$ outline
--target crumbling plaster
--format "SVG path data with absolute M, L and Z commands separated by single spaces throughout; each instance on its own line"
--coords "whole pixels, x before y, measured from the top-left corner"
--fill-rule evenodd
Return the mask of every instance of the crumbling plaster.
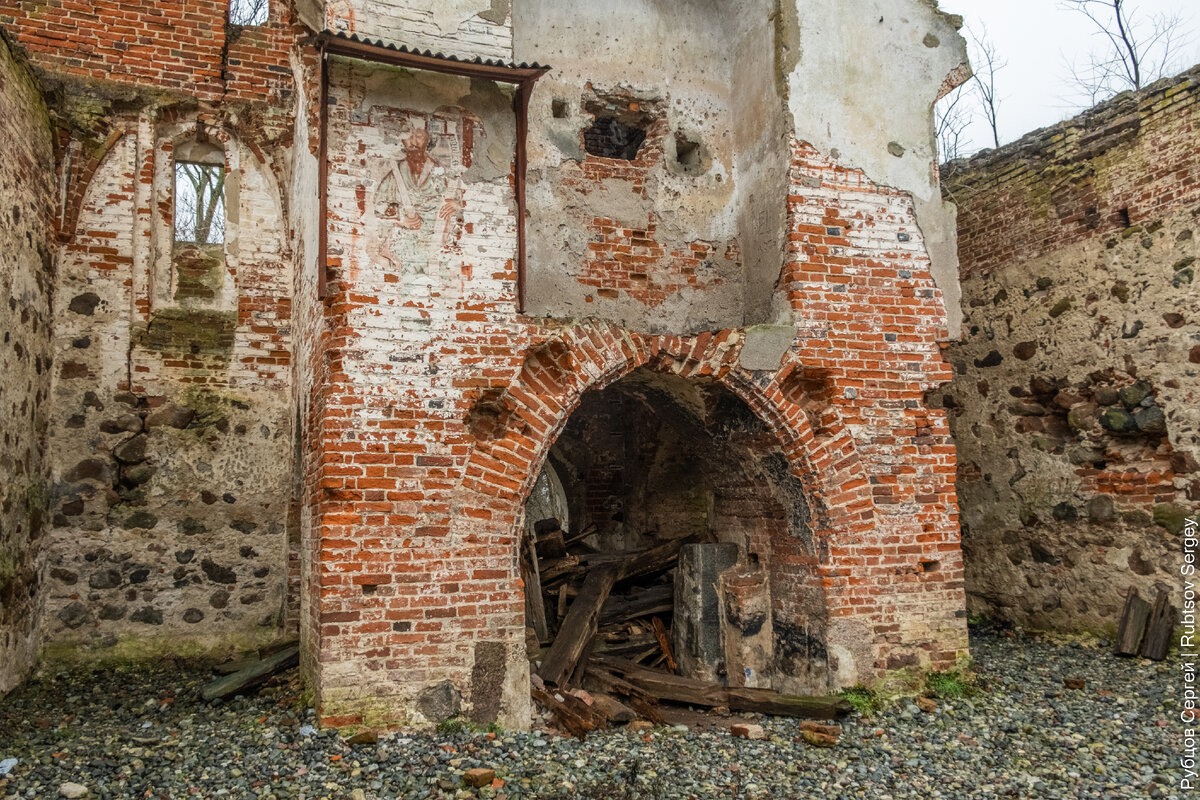
M 918 0 L 903 3 L 859 2 L 834 14 L 814 5 L 745 0 L 736 3 L 627 1 L 581 7 L 553 1 L 520 3 L 513 9 L 514 52 L 517 59 L 552 64 L 554 68 L 539 84 L 531 108 L 529 195 L 529 313 L 559 317 L 599 316 L 638 330 L 687 332 L 764 323 L 793 324 L 791 311 L 776 290 L 784 241 L 785 175 L 789 134 L 818 148 L 842 167 L 861 169 L 873 181 L 911 194 L 932 261 L 934 278 L 946 302 L 949 334 L 956 335 L 960 316 L 952 205 L 943 205 L 937 187 L 932 105 L 937 97 L 968 74 L 959 18 L 937 12 L 935 4 Z M 611 219 L 635 233 L 656 222 L 652 237 L 673 252 L 699 241 L 716 244 L 705 279 L 683 289 L 671 284 L 649 309 L 617 288 L 600 293 L 580 278 L 580 267 L 591 251 L 590 222 Z M 615 94 L 663 111 L 657 122 L 662 148 L 661 163 L 596 181 L 581 144 L 581 132 L 596 117 L 584 105 L 594 94 Z M 699 142 L 707 159 L 700 169 L 682 170 L 676 162 L 676 135 Z
M 223 145 L 237 191 L 227 193 L 229 228 L 220 285 L 210 303 L 177 303 L 170 195 L 151 203 L 151 186 L 171 186 L 171 150 L 162 145 L 195 128 L 159 119 L 149 109 L 135 119 L 99 165 L 82 198 L 76 234 L 61 252 L 55 291 L 53 418 L 47 447 L 52 461 L 50 538 L 46 634 L 51 641 L 109 646 L 125 635 L 211 642 L 279 626 L 284 599 L 292 458 L 291 369 L 288 342 L 290 275 L 284 218 L 274 177 L 245 143 L 212 124 L 207 134 Z M 255 236 L 237 235 L 239 226 Z
M 363 3 L 352 0 L 324 0 L 324 27 L 331 31 L 402 45 L 418 51 L 426 50 L 467 59 L 479 57 L 509 61 L 512 55 L 511 0 L 369 0 Z M 312 9 L 301 6 L 306 15 L 312 16 Z
M 961 319 L 953 205 L 943 204 L 938 186 L 936 142 L 933 132 L 933 105 L 938 97 L 968 77 L 965 42 L 958 32 L 962 18 L 939 11 L 935 0 L 840 0 L 834 13 L 820 4 L 783 2 L 780 68 L 786 74 L 788 119 L 797 139 L 808 142 L 842 166 L 860 169 L 873 181 L 909 193 L 913 197 L 917 216 L 932 261 L 931 270 L 945 301 L 950 338 L 957 338 Z
M 725 328 L 768 320 L 770 296 L 781 260 L 786 150 L 782 127 L 764 115 L 757 126 L 732 123 L 742 112 L 733 110 L 734 97 L 762 97 L 756 89 L 771 89 L 770 80 L 751 70 L 756 86 L 734 86 L 734 68 L 741 53 L 769 50 L 767 3 L 756 0 L 727 4 L 627 0 L 586 6 L 557 2 L 524 2 L 514 8 L 515 58 L 552 64 L 553 70 L 539 82 L 530 110 L 528 209 L 529 255 L 527 297 L 531 315 L 565 317 L 600 316 L 637 330 L 684 332 Z M 619 229 L 651 231 L 645 238 L 665 250 L 648 269 L 650 302 L 638 298 L 616 282 L 601 291 L 580 278 L 600 220 L 613 220 Z M 584 153 L 581 133 L 601 114 L 588 106 L 611 98 L 628 99 L 653 116 L 637 163 L 628 167 L 597 160 Z M 678 288 L 654 274 L 669 270 L 669 253 L 685 251 L 701 241 L 713 250 L 689 286 Z M 745 149 L 773 132 L 772 155 L 776 169 L 746 173 Z M 746 229 L 745 201 L 750 197 L 775 198 L 773 218 L 756 230 Z M 677 161 L 677 137 L 699 144 L 699 164 L 689 170 Z M 758 291 L 754 309 L 747 304 L 751 270 L 768 292 Z M 778 116 L 778 107 L 768 102 L 764 112 Z M 742 44 L 750 36 L 758 38 L 757 48 Z

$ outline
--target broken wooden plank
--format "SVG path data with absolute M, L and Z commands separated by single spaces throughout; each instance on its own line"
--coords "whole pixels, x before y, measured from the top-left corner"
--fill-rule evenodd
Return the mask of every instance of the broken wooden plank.
M 1145 632 L 1146 624 L 1150 615 L 1151 605 L 1139 596 L 1136 587 L 1130 586 L 1128 590 L 1125 604 L 1118 628 L 1117 639 L 1114 649 L 1114 654 L 1131 656 L 1137 654 Z
M 210 682 L 201 689 L 201 697 L 205 700 L 221 699 L 233 696 L 259 686 L 274 674 L 298 665 L 299 661 L 299 646 L 294 644 L 249 665 L 239 671 Z
M 257 655 L 253 655 L 225 662 L 214 666 L 213 671 L 221 675 L 229 675 L 240 671 L 251 665 L 261 661 L 261 657 Z
M 569 677 L 587 644 L 596 634 L 599 612 L 620 571 L 614 566 L 605 566 L 590 571 L 581 588 L 579 594 L 572 603 L 556 637 L 538 672 L 541 678 L 547 683 L 561 686 Z
M 545 559 L 551 559 L 564 558 L 567 554 L 562 532 L 559 530 L 538 534 L 538 538 L 536 544 L 536 550 L 539 557 Z
M 564 543 L 567 546 L 574 544 L 596 533 L 597 527 L 594 523 L 590 523 L 576 533 L 565 536 Z
M 675 566 L 680 550 L 684 544 L 691 541 L 695 538 L 690 536 L 679 539 L 671 540 L 636 553 L 628 554 L 622 563 L 619 579 L 623 581 L 664 571 Z
M 584 554 L 580 557 L 583 567 L 590 571 L 598 567 L 608 565 L 616 565 L 619 569 L 618 581 L 626 581 L 666 571 L 675 566 L 682 546 L 696 539 L 695 535 L 663 542 L 643 550 L 617 553 L 606 553 Z
M 1140 651 L 1141 656 L 1152 660 L 1161 661 L 1166 657 L 1173 636 L 1177 618 L 1177 611 L 1169 602 L 1169 591 L 1159 588 L 1146 628 Z
M 677 665 L 672 648 L 668 632 L 664 624 L 660 618 L 656 616 L 652 618 L 652 625 L 664 658 L 669 671 L 674 675 L 677 671 Z
M 298 640 L 295 636 L 276 640 L 260 647 L 251 654 L 215 665 L 213 671 L 221 675 L 227 675 L 237 672 L 274 654 L 293 646 L 298 646 Z
M 567 575 L 580 568 L 580 560 L 578 556 L 570 554 L 560 559 L 551 559 L 540 561 L 539 566 L 540 575 L 543 586 L 546 586 L 565 575 Z
M 592 706 L 605 716 L 610 722 L 623 724 L 633 721 L 637 715 L 633 709 L 606 693 L 594 691 L 589 691 L 594 702 Z
M 849 713 L 852 709 L 848 701 L 842 698 L 831 696 L 810 696 L 782 694 L 768 689 L 737 687 L 728 687 L 729 700 L 728 707 L 733 711 L 755 712 L 769 715 L 794 717 L 812 719 L 835 719 Z
M 565 619 L 570 606 L 570 600 L 572 596 L 569 585 L 564 584 L 559 587 L 557 598 L 557 619 L 560 621 Z M 578 592 L 574 594 L 577 596 Z
M 586 687 L 590 691 L 599 691 L 624 698 L 624 702 L 643 718 L 655 724 L 664 724 L 664 718 L 656 707 L 657 699 L 648 693 L 608 671 L 590 664 L 584 676 Z
M 570 733 L 581 739 L 586 739 L 587 733 L 599 728 L 595 715 L 586 710 L 581 710 L 579 706 L 587 707 L 580 700 L 578 705 L 569 702 L 567 694 L 556 695 L 550 691 L 531 687 L 531 697 L 552 713 L 557 721 Z
M 519 564 L 522 579 L 525 584 L 525 605 L 527 618 L 536 633 L 540 643 L 547 643 L 550 637 L 537 559 L 528 536 L 522 540 Z
M 652 670 L 628 660 L 598 655 L 593 657 L 593 662 L 623 678 L 657 699 L 707 707 L 728 706 L 726 687 L 704 681 L 670 675 L 664 672 Z
M 609 671 L 590 662 L 585 673 L 585 687 L 589 691 L 598 691 L 619 696 L 632 700 L 640 700 L 653 705 L 658 700 L 651 694 Z
M 624 622 L 639 618 L 672 612 L 674 608 L 674 589 L 672 583 L 636 590 L 628 596 L 611 595 L 602 610 L 601 622 Z
M 593 660 L 601 667 L 613 672 L 657 698 L 685 704 L 710 707 L 723 706 L 739 711 L 753 711 L 765 714 L 820 719 L 834 719 L 850 712 L 851 706 L 845 699 L 831 696 L 821 697 L 782 694 L 766 689 L 728 687 L 648 669 L 632 662 L 605 656 L 596 656 Z
M 582 652 L 571 674 L 570 681 L 570 685 L 578 687 L 581 686 L 586 668 L 591 656 L 596 638 L 595 635 L 589 639 Z

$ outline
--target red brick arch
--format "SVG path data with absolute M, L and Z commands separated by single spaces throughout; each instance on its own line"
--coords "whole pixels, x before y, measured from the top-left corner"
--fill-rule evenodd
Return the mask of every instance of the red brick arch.
M 500 417 L 491 429 L 497 437 L 478 440 L 465 468 L 464 487 L 478 498 L 479 509 L 464 509 L 469 516 L 508 519 L 510 536 L 516 538 L 524 504 L 545 458 L 586 391 L 602 389 L 641 366 L 687 378 L 713 378 L 747 404 L 776 436 L 795 476 L 799 479 L 810 500 L 814 536 L 861 532 L 872 527 L 873 509 L 868 480 L 851 436 L 832 407 L 826 407 L 819 435 L 814 431 L 805 410 L 787 395 L 781 382 L 798 366 L 790 363 L 773 375 L 746 371 L 737 364 L 744 336 L 738 329 L 687 337 L 637 334 L 606 323 L 593 323 L 554 333 L 529 351 L 519 374 L 501 397 L 491 399 L 492 412 Z

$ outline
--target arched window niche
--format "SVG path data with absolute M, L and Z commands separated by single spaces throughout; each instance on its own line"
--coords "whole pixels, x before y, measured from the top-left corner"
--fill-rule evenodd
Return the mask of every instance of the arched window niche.
M 152 290 L 155 307 L 203 310 L 230 310 L 236 307 L 236 292 L 239 192 L 239 148 L 228 133 L 199 121 L 172 125 L 159 132 L 156 144 L 155 192 L 157 213 L 154 234 L 156 256 Z

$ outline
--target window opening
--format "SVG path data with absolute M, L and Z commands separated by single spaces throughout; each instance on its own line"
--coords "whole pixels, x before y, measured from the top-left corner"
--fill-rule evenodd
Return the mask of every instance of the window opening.
M 175 165 L 175 241 L 179 243 L 200 244 L 220 244 L 224 242 L 225 230 L 225 213 L 224 194 L 225 170 L 223 165 L 178 161 Z
M 229 22 L 234 25 L 243 26 L 259 26 L 267 23 L 269 7 L 269 0 L 231 0 L 229 8 Z

